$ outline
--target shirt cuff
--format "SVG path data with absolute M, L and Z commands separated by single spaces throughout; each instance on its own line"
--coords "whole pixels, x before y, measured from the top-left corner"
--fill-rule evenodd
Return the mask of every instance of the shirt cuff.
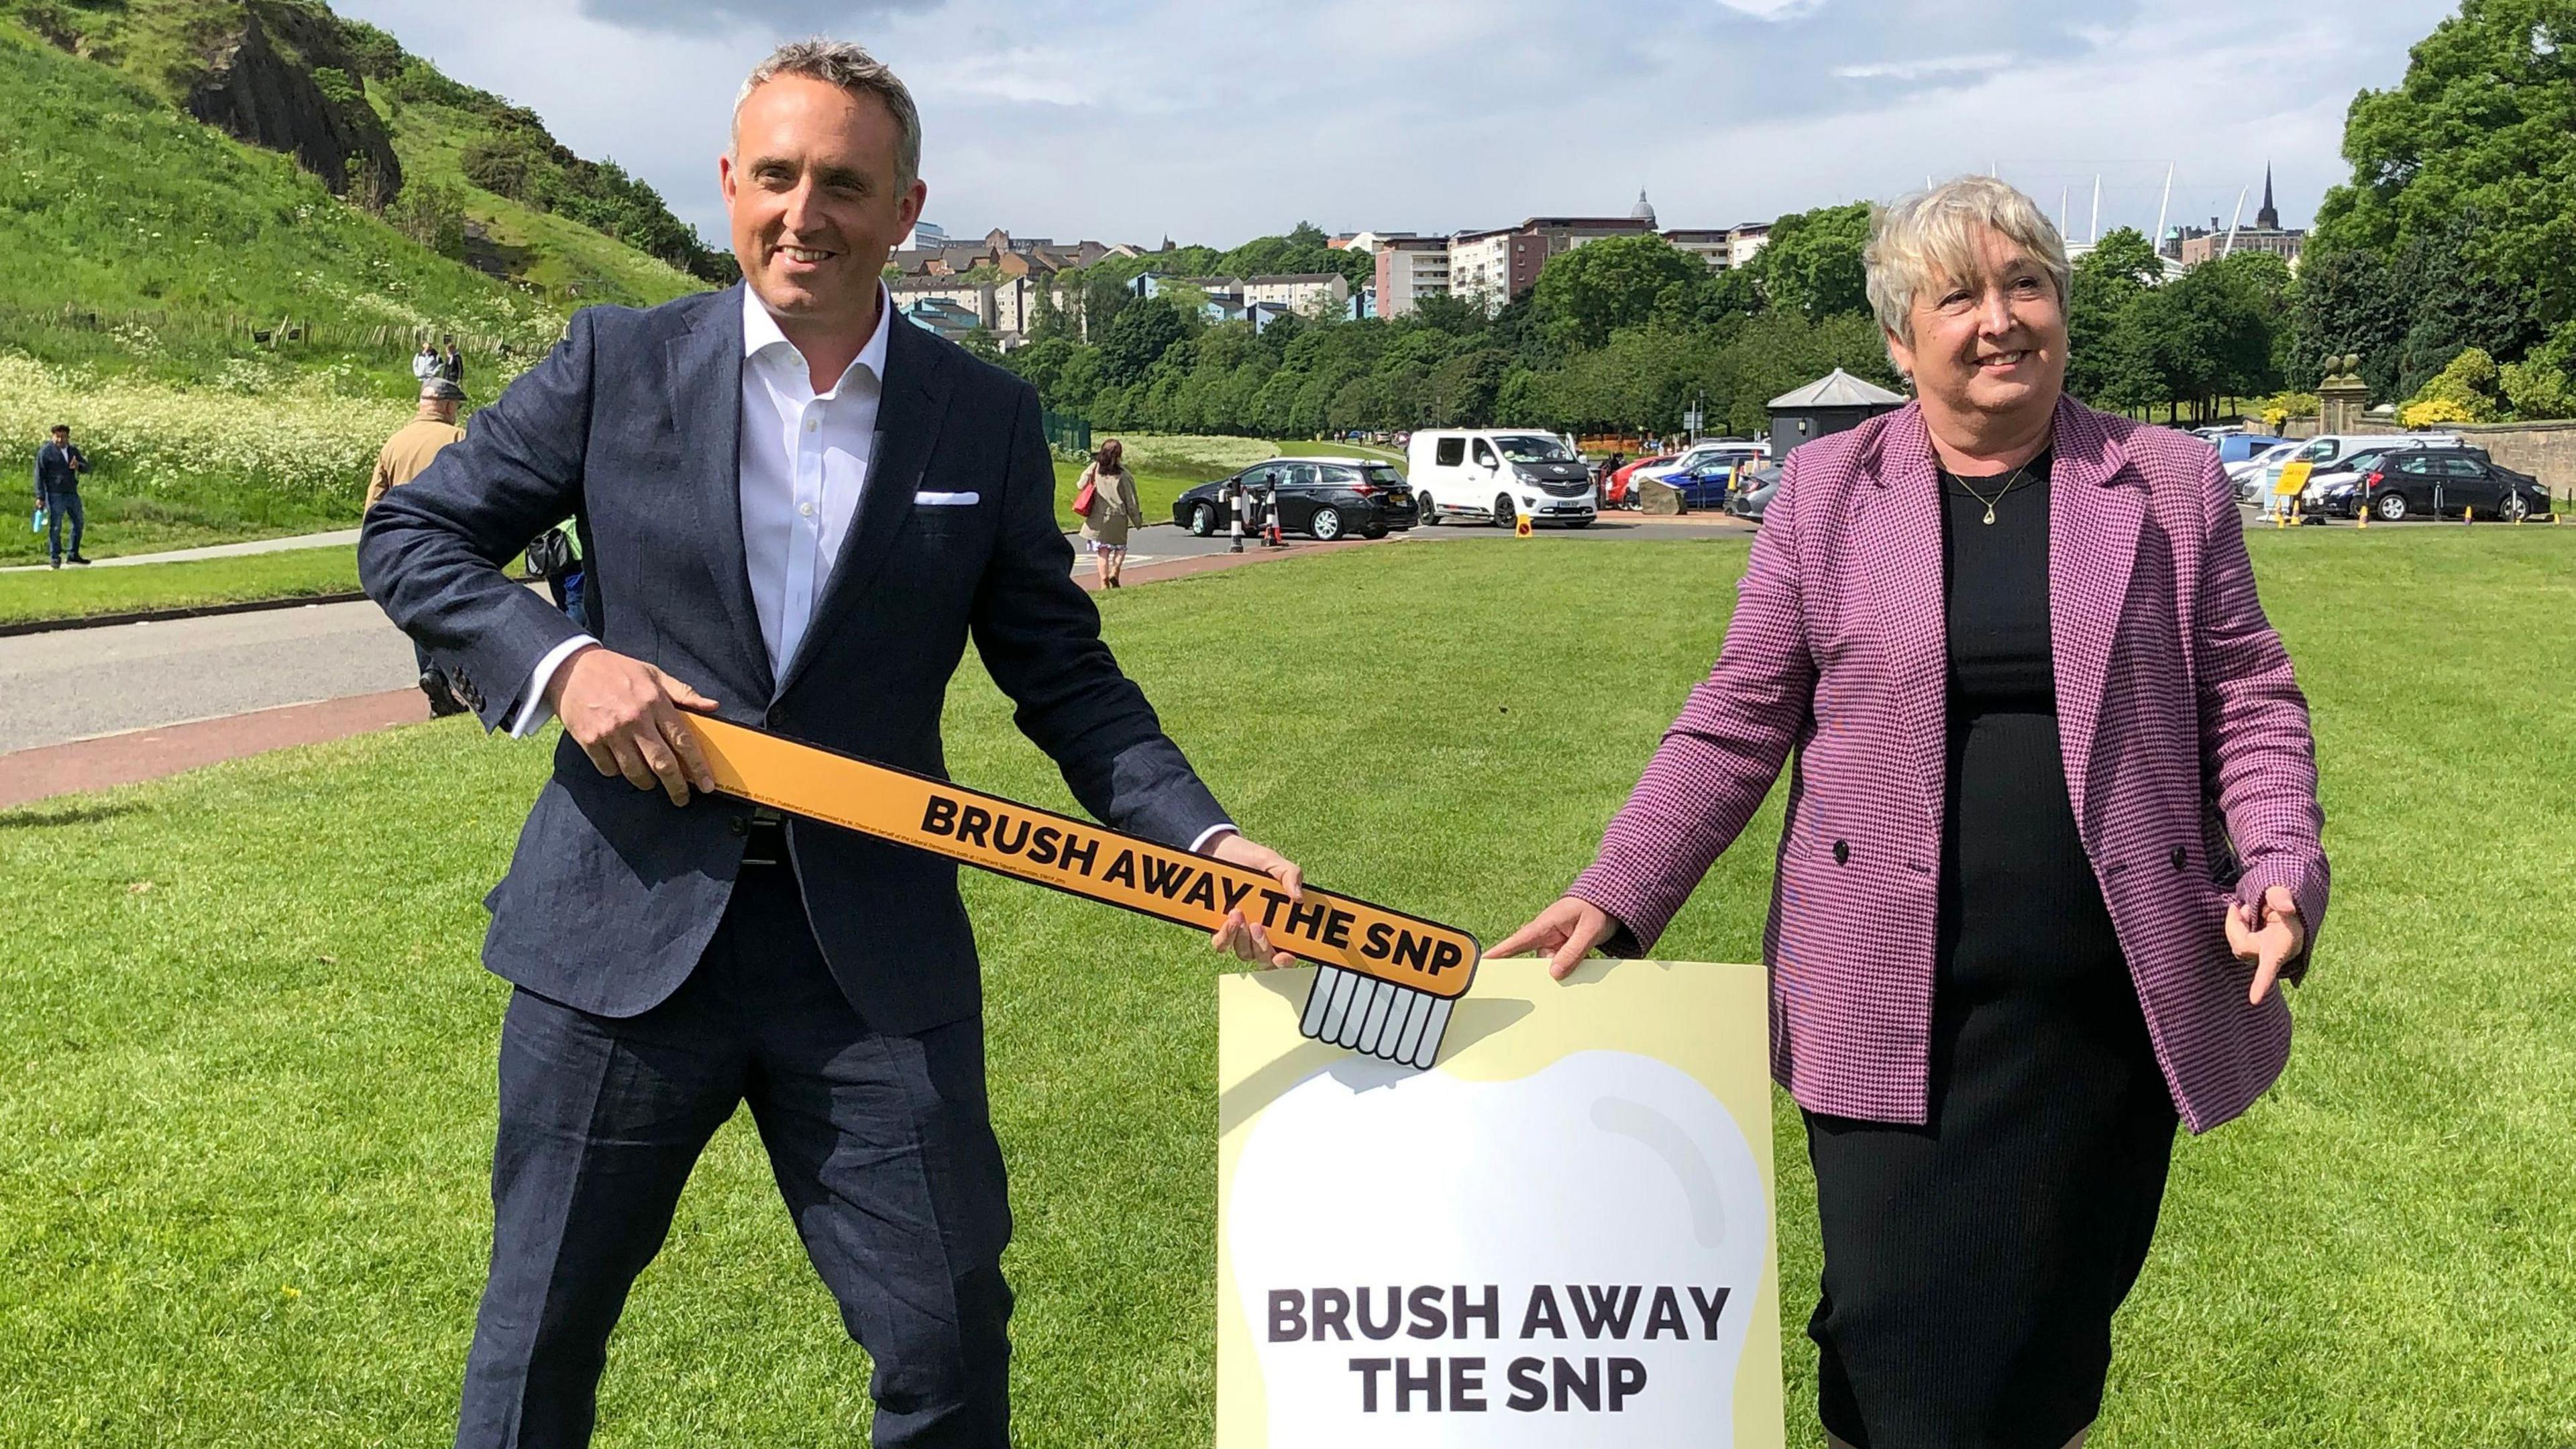
M 564 640 L 543 656 L 532 672 L 521 707 L 507 730 L 511 738 L 525 738 L 553 717 L 553 709 L 546 703 L 545 692 L 553 674 L 567 658 L 579 650 L 600 643 L 596 638 L 587 634 L 579 634 Z
M 1189 849 L 1194 854 L 1204 854 L 1209 844 L 1220 835 L 1228 833 L 1240 834 L 1238 828 L 1230 822 L 1224 822 L 1209 827 L 1198 835 Z

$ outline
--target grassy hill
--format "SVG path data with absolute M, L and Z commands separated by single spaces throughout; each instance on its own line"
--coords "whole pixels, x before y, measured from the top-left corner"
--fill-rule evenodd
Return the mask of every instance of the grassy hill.
M 711 284 L 678 264 L 722 272 L 646 186 L 559 148 L 532 114 L 448 81 L 382 33 L 294 0 L 0 0 L 0 469 L 22 477 L 45 424 L 71 421 L 95 463 L 87 493 L 96 554 L 327 527 L 354 519 L 368 460 L 410 409 L 409 357 L 422 335 L 455 335 L 466 348 L 468 391 L 483 400 L 552 345 L 573 308 L 595 301 L 653 304 Z M 21 529 L 0 533 L 0 562 L 30 558 L 41 546 Z M 241 140 L 244 96 L 269 130 Z

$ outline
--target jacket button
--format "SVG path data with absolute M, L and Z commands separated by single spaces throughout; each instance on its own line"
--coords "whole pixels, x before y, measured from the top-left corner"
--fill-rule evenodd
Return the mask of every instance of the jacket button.
M 728 828 L 731 833 L 737 836 L 747 836 L 749 829 L 749 822 L 747 817 L 736 815 L 728 818 Z
M 2172 869 L 2177 872 L 2185 870 L 2187 866 L 2187 852 L 2182 846 L 2175 846 L 2169 854 L 2169 862 Z
M 1847 865 L 1850 857 L 1850 850 L 1846 841 L 1838 840 L 1833 844 L 1832 853 L 1838 865 Z

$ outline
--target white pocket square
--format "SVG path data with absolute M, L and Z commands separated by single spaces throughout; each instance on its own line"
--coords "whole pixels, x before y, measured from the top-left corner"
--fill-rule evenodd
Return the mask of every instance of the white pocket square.
M 970 506 L 980 502 L 980 493 L 974 491 L 954 492 L 932 491 L 918 491 L 915 495 L 916 506 Z

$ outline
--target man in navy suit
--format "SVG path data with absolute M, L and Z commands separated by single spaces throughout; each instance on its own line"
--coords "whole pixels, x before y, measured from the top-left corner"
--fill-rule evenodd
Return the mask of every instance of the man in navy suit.
M 939 716 L 967 638 L 1083 805 L 1109 824 L 1265 871 L 1297 890 L 1298 868 L 1237 832 L 1104 646 L 1053 513 L 1054 476 L 1030 386 L 890 314 L 878 273 L 920 214 L 919 121 L 904 85 L 858 47 L 816 40 L 782 48 L 745 83 L 719 176 L 747 285 L 642 311 L 595 307 L 416 481 L 387 495 L 365 519 L 360 573 L 397 625 L 424 644 L 486 726 L 526 734 L 552 714 L 565 730 L 507 876 L 491 894 L 485 963 L 516 986 L 501 1035 L 493 1258 L 465 1376 L 459 1445 L 579 1445 L 589 1438 L 607 1342 L 633 1280 L 659 1248 L 687 1174 L 711 1133 L 747 1100 L 808 1253 L 874 1364 L 879 1446 L 1005 1446 L 1010 1295 L 998 1265 L 1011 1225 L 985 1091 L 979 965 L 951 863 L 830 826 L 716 798 L 686 720 L 701 711 L 924 773 L 944 774 Z M 527 538 L 569 515 L 582 535 L 593 636 L 500 571 Z M 1213 942 L 1248 959 L 1287 961 L 1238 917 Z

